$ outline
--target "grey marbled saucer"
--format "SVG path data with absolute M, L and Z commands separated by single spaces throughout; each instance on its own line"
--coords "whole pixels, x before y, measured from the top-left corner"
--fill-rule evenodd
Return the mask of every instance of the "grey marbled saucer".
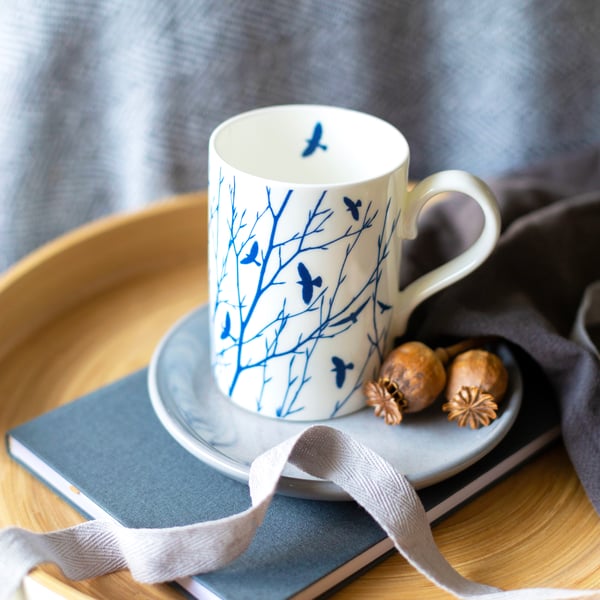
M 201 460 L 236 480 L 247 482 L 250 464 L 256 456 L 307 427 L 311 423 L 282 421 L 259 416 L 238 407 L 219 391 L 211 376 L 208 330 L 208 307 L 204 305 L 191 312 L 172 327 L 155 350 L 149 369 L 148 384 L 153 407 L 163 426 L 183 447 Z M 498 350 L 509 371 L 510 385 L 497 419 L 489 426 L 476 430 L 461 428 L 447 420 L 438 403 L 423 412 L 406 416 L 400 427 L 387 426 L 368 409 L 321 423 L 343 430 L 378 453 L 409 478 L 417 489 L 443 480 L 473 464 L 496 446 L 509 430 L 517 416 L 522 399 L 522 383 L 518 366 L 508 348 L 503 346 Z M 348 500 L 349 496 L 334 483 L 313 478 L 289 464 L 280 481 L 278 492 L 291 496 L 322 500 Z

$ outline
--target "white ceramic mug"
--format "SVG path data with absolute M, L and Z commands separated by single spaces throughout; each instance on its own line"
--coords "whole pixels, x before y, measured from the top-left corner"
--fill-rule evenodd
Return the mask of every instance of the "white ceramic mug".
M 463 171 L 443 171 L 421 181 L 411 192 L 407 191 L 409 155 L 408 143 L 395 127 L 373 116 L 337 107 L 309 105 L 289 105 L 259 109 L 228 119 L 213 132 L 209 146 L 209 277 L 212 369 L 219 388 L 237 405 L 264 416 L 295 420 L 324 420 L 352 413 L 366 405 L 361 388 L 366 378 L 374 378 L 395 337 L 403 333 L 410 313 L 424 299 L 468 274 L 485 260 L 495 246 L 501 225 L 495 197 L 482 181 Z M 460 255 L 399 290 L 401 240 L 416 237 L 416 223 L 422 207 L 433 195 L 449 191 L 463 192 L 477 201 L 486 217 L 480 237 Z

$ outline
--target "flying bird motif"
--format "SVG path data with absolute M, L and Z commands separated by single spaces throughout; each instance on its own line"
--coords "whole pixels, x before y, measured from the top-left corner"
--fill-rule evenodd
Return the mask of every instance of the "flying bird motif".
M 382 315 L 385 311 L 392 309 L 392 305 L 387 304 L 379 300 L 377 300 L 377 303 L 380 309 Z
M 365 302 L 354 311 L 347 316 L 334 323 L 330 325 L 335 326 L 343 325 L 349 323 L 356 323 L 358 319 L 358 315 L 362 312 L 370 300 L 368 298 Z
M 327 150 L 327 146 L 321 143 L 321 139 L 323 132 L 322 124 L 318 121 L 315 125 L 311 138 L 306 140 L 307 145 L 302 153 L 302 157 L 307 157 L 311 155 L 315 152 L 317 148 L 321 148 L 323 151 Z
M 248 254 L 242 259 L 240 261 L 241 264 L 248 264 L 255 263 L 258 267 L 261 264 L 257 261 L 257 257 L 259 249 L 258 242 L 255 241 L 252 245 L 250 250 Z
M 341 358 L 333 355 L 331 359 L 334 366 L 334 368 L 330 370 L 335 373 L 335 377 L 336 385 L 339 389 L 342 387 L 345 381 L 346 375 L 346 370 L 352 370 L 354 367 L 353 363 L 345 363 Z
M 229 312 L 227 312 L 225 316 L 225 323 L 224 323 L 220 337 L 223 340 L 230 336 L 231 324 L 231 320 Z
M 346 206 L 348 211 L 350 212 L 352 217 L 355 221 L 359 221 L 359 212 L 358 208 L 362 206 L 362 203 L 360 199 L 353 201 L 351 198 L 344 196 L 343 200 Z
M 305 304 L 309 304 L 311 302 L 313 295 L 314 287 L 321 287 L 322 283 L 322 279 L 319 275 L 313 279 L 305 265 L 301 262 L 299 262 L 297 268 L 300 279 L 297 283 L 301 285 L 302 289 L 302 297 Z

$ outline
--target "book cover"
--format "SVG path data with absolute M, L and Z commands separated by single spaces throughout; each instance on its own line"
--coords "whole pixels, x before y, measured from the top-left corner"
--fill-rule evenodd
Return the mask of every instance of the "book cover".
M 229 478 L 201 462 L 186 451 L 166 432 L 154 414 L 147 391 L 147 373 L 145 369 L 13 429 L 7 435 L 8 450 L 13 457 L 89 518 L 112 518 L 129 527 L 168 527 L 221 518 L 245 510 L 250 504 L 247 486 Z M 277 495 L 248 551 L 227 567 L 216 572 L 187 578 L 176 582 L 197 598 L 280 600 L 290 598 L 313 598 L 330 591 L 393 550 L 393 544 L 366 512 L 353 502 L 329 502 L 298 499 Z M 524 401 L 517 421 L 505 439 L 481 461 L 447 480 L 419 491 L 430 521 L 434 523 L 508 473 L 559 436 L 557 411 L 548 409 L 547 397 L 550 393 L 542 379 L 524 375 Z

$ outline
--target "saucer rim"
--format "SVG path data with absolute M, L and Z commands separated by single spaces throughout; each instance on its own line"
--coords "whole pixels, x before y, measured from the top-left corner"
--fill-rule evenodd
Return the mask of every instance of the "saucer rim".
M 242 483 L 248 483 L 250 466 L 231 458 L 205 440 L 192 436 L 166 406 L 159 388 L 159 364 L 164 355 L 166 348 L 174 336 L 203 311 L 208 311 L 208 303 L 203 303 L 176 320 L 159 341 L 153 352 L 148 366 L 147 385 L 152 407 L 159 421 L 164 428 L 184 449 L 203 462 L 227 476 Z M 515 357 L 506 344 L 500 342 L 499 347 L 511 356 L 510 375 L 510 397 L 505 399 L 503 409 L 504 425 L 483 449 L 474 450 L 461 461 L 433 475 L 420 477 L 416 480 L 407 476 L 412 485 L 418 490 L 443 481 L 473 465 L 497 446 L 510 430 L 519 413 L 523 392 L 522 377 Z M 313 478 L 301 478 L 282 474 L 277 485 L 276 493 L 302 499 L 333 501 L 348 501 L 353 499 L 347 492 L 331 481 Z M 323 425 L 334 426 L 344 420 L 352 419 L 364 410 L 330 420 L 303 422 L 307 427 L 314 425 Z M 223 401 L 229 401 L 224 394 Z

